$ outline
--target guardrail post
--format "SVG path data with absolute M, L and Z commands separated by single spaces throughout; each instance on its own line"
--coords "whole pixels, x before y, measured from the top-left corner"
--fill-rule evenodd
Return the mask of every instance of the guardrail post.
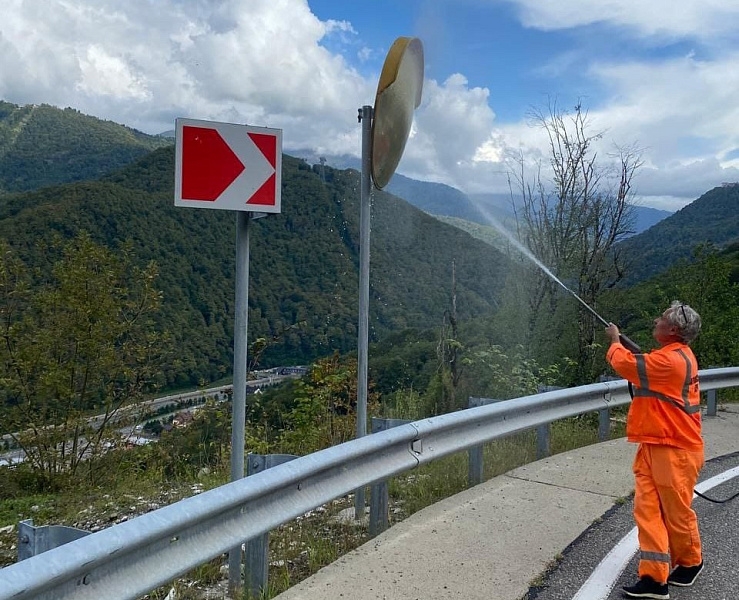
M 599 419 L 598 438 L 600 442 L 607 441 L 610 437 L 611 430 L 610 417 L 610 407 L 607 407 L 599 411 Z M 601 375 L 597 382 L 604 383 L 611 381 L 619 381 L 621 378 L 611 375 Z M 610 389 L 609 388 L 604 397 L 605 403 L 610 403 L 612 398 Z
M 374 537 L 388 528 L 389 524 L 388 512 L 389 510 L 389 493 L 387 479 L 371 486 L 370 495 L 370 510 L 369 533 L 370 537 Z
M 245 547 L 245 565 L 244 588 L 248 597 L 259 597 L 267 588 L 269 564 L 269 533 L 264 533 L 263 535 L 247 540 Z M 247 458 L 247 476 L 255 474 L 297 458 L 295 455 L 278 454 L 266 455 L 248 453 Z
M 605 408 L 600 410 L 599 411 L 598 441 L 602 442 L 607 441 L 610 436 L 610 408 Z
M 546 423 L 538 426 L 536 435 L 537 441 L 537 445 L 536 454 L 537 460 L 550 456 L 551 452 L 551 444 L 550 440 L 551 434 L 551 423 Z M 564 389 L 562 386 L 540 385 L 538 387 L 538 393 L 542 393 Z
M 481 483 L 483 479 L 484 464 L 483 457 L 483 445 L 471 447 L 468 451 L 468 486 L 471 487 Z M 473 408 L 501 401 L 498 399 L 472 397 L 468 397 L 468 408 Z
M 370 500 L 370 509 L 369 532 L 370 537 L 374 537 L 388 528 L 389 493 L 387 480 L 383 480 L 379 482 L 371 485 Z M 412 420 L 372 417 L 371 422 L 371 433 L 377 433 L 383 431 L 412 422 Z
M 537 445 L 536 454 L 537 460 L 550 456 L 551 452 L 550 443 L 550 424 L 546 423 L 538 426 L 536 432 Z
M 717 390 L 713 389 L 706 392 L 707 403 L 707 407 L 706 416 L 717 416 L 717 403 L 718 405 Z
M 471 487 L 480 484 L 483 479 L 484 462 L 483 457 L 483 448 L 482 444 L 468 449 L 468 486 Z
M 88 535 L 90 532 L 72 527 L 57 525 L 34 527 L 32 518 L 18 522 L 18 562 Z

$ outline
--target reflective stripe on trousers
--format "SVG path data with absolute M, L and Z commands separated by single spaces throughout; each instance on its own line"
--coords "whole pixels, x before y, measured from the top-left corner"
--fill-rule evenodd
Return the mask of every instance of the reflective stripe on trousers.
M 702 562 L 701 544 L 696 515 L 691 506 L 695 484 L 704 462 L 703 451 L 690 451 L 668 446 L 640 444 L 635 457 L 633 468 L 635 480 L 634 515 L 638 531 L 640 549 L 639 578 L 649 574 L 656 582 L 665 583 L 672 565 L 692 566 Z

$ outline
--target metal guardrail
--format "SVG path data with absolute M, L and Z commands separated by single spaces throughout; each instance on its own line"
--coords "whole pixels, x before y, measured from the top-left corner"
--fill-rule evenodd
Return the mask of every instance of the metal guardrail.
M 569 417 L 627 404 L 630 400 L 625 380 L 554 391 L 500 402 L 425 419 L 366 436 L 294 460 L 159 509 L 69 543 L 0 570 L 0 600 L 62 600 L 135 599 L 231 549 L 360 486 L 372 484 L 440 458 L 501 437 Z M 699 371 L 703 391 L 739 386 L 739 367 Z

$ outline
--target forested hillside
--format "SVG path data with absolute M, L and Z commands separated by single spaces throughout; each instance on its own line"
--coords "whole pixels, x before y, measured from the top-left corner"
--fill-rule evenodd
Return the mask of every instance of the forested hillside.
M 709 243 L 721 249 L 739 240 L 739 183 L 713 188 L 679 211 L 640 234 L 627 239 L 619 245 L 628 258 L 629 267 L 623 284 L 629 285 L 646 280 L 661 273 L 681 259 L 690 259 L 698 245 Z
M 396 173 L 386 187 L 387 191 L 404 199 L 424 211 L 434 215 L 450 216 L 476 223 L 487 224 L 487 220 L 467 195 L 455 188 L 443 184 L 418 181 Z
M 46 105 L 28 105 L 22 106 L 0 101 L 0 193 L 33 190 L 47 185 L 93 179 L 125 165 L 155 149 L 172 144 L 172 140 L 148 135 L 118 124 L 85 115 L 72 108 L 61 109 Z
M 0 209 L 0 237 L 8 240 L 28 265 L 41 271 L 50 259 L 46 244 L 57 234 L 66 239 L 85 229 L 97 242 L 114 248 L 130 239 L 141 263 L 153 260 L 160 266 L 159 288 L 165 293 L 159 325 L 174 336 L 176 352 L 166 372 L 166 385 L 195 384 L 220 377 L 232 368 L 235 229 L 235 214 L 225 211 L 173 207 L 174 150 L 171 146 L 153 152 L 122 171 L 97 181 L 48 187 L 30 193 L 7 195 Z M 326 169 L 326 183 L 306 162 L 286 156 L 283 161 L 282 213 L 253 221 L 250 232 L 249 339 L 265 338 L 270 343 L 263 356 L 263 364 L 304 363 L 336 351 L 345 352 L 357 345 L 359 173 Z M 503 285 L 507 262 L 501 254 L 457 228 L 442 223 L 399 199 L 380 192 L 374 196 L 371 247 L 370 335 L 373 340 L 406 327 L 436 327 L 441 321 L 452 294 L 452 263 L 455 262 L 457 303 L 460 320 L 492 312 Z
M 211 381 L 231 370 L 235 214 L 223 211 L 173 207 L 174 152 L 171 140 L 141 134 L 123 126 L 82 115 L 77 110 L 0 103 L 0 190 L 30 190 L 25 193 L 5 193 L 0 204 L 0 237 L 8 239 L 29 267 L 43 273 L 52 259 L 46 247 L 56 235 L 67 240 L 84 229 L 99 243 L 115 249 L 129 239 L 141 264 L 153 259 L 159 266 L 158 284 L 165 297 L 158 327 L 172 333 L 176 350 L 164 374 L 164 385 L 174 386 Z M 251 231 L 249 339 L 265 338 L 262 366 L 284 363 L 306 363 L 326 354 L 353 350 L 357 339 L 359 180 L 357 171 L 315 166 L 286 155 L 283 172 L 283 213 L 253 221 Z M 394 196 L 376 191 L 372 219 L 370 339 L 382 340 L 409 327 L 436 330 L 448 319 L 453 286 L 452 267 L 455 263 L 457 317 L 461 321 L 491 315 L 501 303 L 509 261 L 489 245 L 501 237 L 491 228 L 471 225 L 478 210 L 462 193 L 449 187 L 396 177 L 388 188 L 413 197 L 412 202 L 430 212 L 467 211 L 471 222 L 444 218 L 442 223 Z M 717 188 L 653 228 L 622 243 L 621 248 L 631 257 L 626 284 L 650 278 L 691 253 L 697 244 L 709 241 L 721 246 L 736 238 L 739 187 Z M 523 306 L 523 298 L 507 299 L 508 305 Z M 509 344 L 520 338 L 509 325 Z

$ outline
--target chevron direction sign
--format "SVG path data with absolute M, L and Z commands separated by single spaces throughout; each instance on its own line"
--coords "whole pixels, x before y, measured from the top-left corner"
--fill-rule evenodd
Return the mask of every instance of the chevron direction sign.
M 281 213 L 281 178 L 282 130 L 276 129 L 189 119 L 176 119 L 175 142 L 176 151 L 175 170 L 175 206 L 182 206 L 268 213 Z

